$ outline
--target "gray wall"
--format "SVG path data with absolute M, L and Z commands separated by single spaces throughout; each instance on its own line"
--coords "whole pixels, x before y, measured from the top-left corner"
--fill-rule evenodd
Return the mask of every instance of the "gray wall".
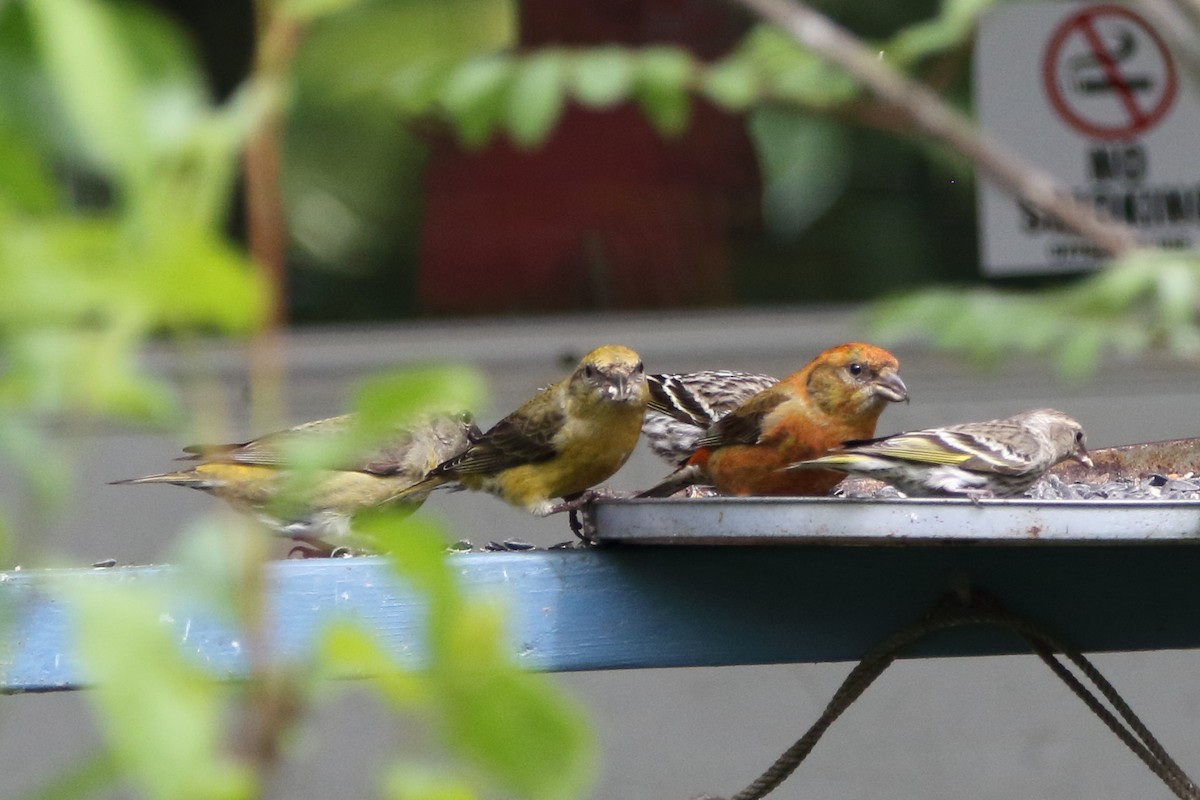
M 1168 791 L 1033 657 L 906 661 L 891 668 L 838 723 L 776 797 L 1168 797 Z M 866 337 L 860 318 L 848 311 L 670 314 L 420 324 L 362 329 L 294 332 L 284 340 L 288 424 L 339 413 L 355 379 L 379 369 L 453 358 L 481 368 L 492 391 L 490 406 L 478 414 L 484 428 L 566 370 L 563 365 L 604 341 L 637 348 L 651 372 L 726 367 L 785 375 L 830 344 Z M 732 793 L 755 776 L 815 719 L 848 669 L 847 663 L 573 674 L 553 678 L 590 710 L 600 741 L 600 774 L 592 797 L 680 800 L 704 791 Z M 1160 359 L 1108 363 L 1086 383 L 1062 384 L 1048 365 L 1021 361 L 984 373 L 920 346 L 897 346 L 896 351 L 913 402 L 886 410 L 878 433 L 991 417 L 1048 404 L 1073 414 L 1085 424 L 1092 447 L 1200 434 L 1197 413 L 1200 373 L 1195 365 Z M 216 509 L 216 500 L 175 487 L 109 487 L 106 481 L 167 469 L 182 443 L 178 435 L 106 429 L 64 434 L 58 444 L 78 459 L 79 473 L 71 504 L 49 525 L 30 514 L 20 529 L 37 543 L 23 552 L 49 553 L 53 563 L 82 565 L 110 556 L 125 564 L 165 561 L 180 528 Z M 400 728 L 354 691 L 322 707 L 297 741 L 281 782 L 280 797 L 372 797 L 373 769 L 389 751 L 424 747 L 417 732 Z M 0 704 L 0 798 L 37 784 L 92 745 L 85 694 L 5 698 Z M 1105 654 L 1095 659 L 1186 769 L 1200 774 L 1200 692 L 1192 679 L 1200 665 L 1196 652 Z M 545 545 L 571 537 L 562 518 L 533 519 L 484 495 L 441 493 L 424 507 L 444 518 L 455 536 L 479 543 L 511 536 Z M 203 358 L 221 375 L 224 392 L 203 402 L 216 418 L 228 417 L 231 438 L 251 435 L 242 348 L 206 349 Z M 619 489 L 643 488 L 666 471 L 649 453 L 639 452 L 610 484 Z M 163 349 L 147 353 L 148 364 L 168 377 L 181 375 L 173 354 Z M 21 498 L 11 480 L 0 481 L 5 496 Z

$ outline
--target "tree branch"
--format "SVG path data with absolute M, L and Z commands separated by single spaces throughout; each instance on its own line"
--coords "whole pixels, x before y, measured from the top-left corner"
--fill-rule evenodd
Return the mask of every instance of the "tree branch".
M 827 18 L 802 3 L 786 0 L 738 0 L 744 5 L 765 19 L 780 26 L 804 47 L 845 70 L 882 101 L 893 105 L 910 119 L 915 128 L 944 143 L 965 156 L 1004 190 L 1033 204 L 1114 256 L 1125 254 L 1139 245 L 1129 227 L 1076 201 L 1068 189 L 1048 173 L 1029 163 L 980 131 L 972 122 L 945 103 L 930 89 L 910 79 L 871 52 L 862 42 Z

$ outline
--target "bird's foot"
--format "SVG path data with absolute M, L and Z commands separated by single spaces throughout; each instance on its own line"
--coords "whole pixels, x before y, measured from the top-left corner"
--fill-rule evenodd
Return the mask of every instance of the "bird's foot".
M 984 488 L 979 489 L 966 489 L 963 493 L 971 502 L 976 507 L 982 507 L 981 502 L 982 499 L 989 499 L 995 496 L 991 490 Z
M 288 553 L 288 558 L 341 558 L 368 554 L 369 551 L 344 545 L 333 545 L 310 533 L 292 532 L 289 537 L 296 543 Z
M 586 544 L 593 544 L 593 538 L 596 532 L 594 522 L 591 514 L 585 513 L 581 521 L 579 512 L 587 506 L 594 499 L 613 496 L 609 490 L 600 490 L 591 489 L 564 497 L 561 502 L 553 505 L 548 513 L 560 513 L 564 511 L 568 513 L 569 527 L 578 539 Z
M 318 548 L 303 544 L 296 544 L 288 551 L 287 558 L 292 559 L 322 558 L 327 556 L 327 553 Z
M 540 515 L 545 516 L 556 513 L 567 512 L 571 529 L 579 539 L 588 544 L 592 544 L 595 531 L 593 519 L 587 508 L 593 501 L 600 499 L 622 499 L 636 496 L 627 492 L 621 492 L 602 487 L 564 496 L 559 503 L 548 504 Z M 585 512 L 581 519 L 580 510 Z

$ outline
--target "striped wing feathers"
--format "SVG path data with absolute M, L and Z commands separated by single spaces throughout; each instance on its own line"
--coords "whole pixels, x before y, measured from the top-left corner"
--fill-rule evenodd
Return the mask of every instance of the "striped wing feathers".
M 1024 474 L 1030 470 L 1030 455 L 1040 452 L 1040 445 L 1034 435 L 1021 425 L 1004 421 L 972 423 L 939 429 L 900 434 L 864 442 L 847 442 L 846 446 L 857 453 L 931 465 L 949 465 L 972 471 L 1012 475 Z

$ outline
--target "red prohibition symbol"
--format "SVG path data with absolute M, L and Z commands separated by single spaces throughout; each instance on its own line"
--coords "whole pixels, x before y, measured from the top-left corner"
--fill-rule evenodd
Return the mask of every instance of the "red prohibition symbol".
M 1158 33 L 1136 14 L 1123 7 L 1114 5 L 1094 5 L 1082 9 L 1065 18 L 1052 33 L 1045 50 L 1042 73 L 1045 92 L 1053 109 L 1073 129 L 1091 138 L 1108 141 L 1133 139 L 1154 127 L 1172 109 L 1177 93 L 1177 76 L 1171 56 Z

